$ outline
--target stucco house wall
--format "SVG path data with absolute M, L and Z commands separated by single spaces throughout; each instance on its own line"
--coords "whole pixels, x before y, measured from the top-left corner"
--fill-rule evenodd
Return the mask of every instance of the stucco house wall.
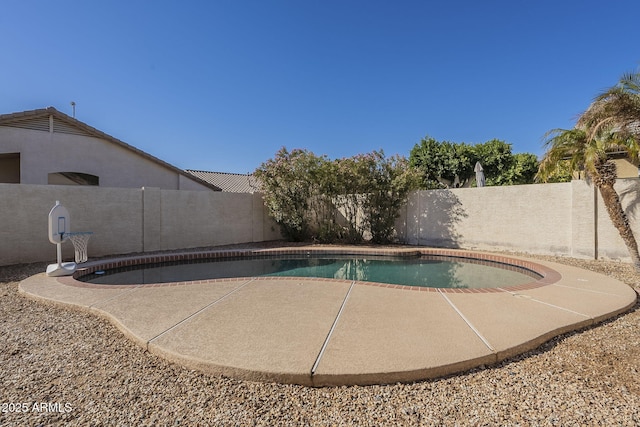
M 50 184 L 49 173 L 69 172 L 80 173 L 97 176 L 101 187 L 137 188 L 149 186 L 165 189 L 186 190 L 218 190 L 216 187 L 175 167 L 57 111 L 51 107 L 46 109 L 0 116 L 0 164 L 7 168 L 6 176 L 15 175 L 15 168 L 19 169 L 20 183 L 41 185 Z M 12 182 L 3 180 L 0 174 L 0 182 Z
M 613 159 L 613 161 L 616 165 L 617 173 L 617 178 L 635 178 L 639 177 L 639 173 L 640 173 L 637 161 L 635 163 L 631 161 L 627 158 L 621 158 L 617 159 Z

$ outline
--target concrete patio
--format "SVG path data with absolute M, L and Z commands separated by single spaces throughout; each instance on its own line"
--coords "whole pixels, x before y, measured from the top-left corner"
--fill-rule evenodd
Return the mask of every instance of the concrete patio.
M 492 292 L 413 291 L 403 288 L 376 286 L 367 283 L 300 278 L 261 278 L 222 279 L 200 282 L 145 286 L 88 285 L 68 277 L 60 278 L 47 277 L 43 272 L 20 282 L 20 291 L 27 296 L 89 311 L 106 317 L 130 338 L 153 353 L 185 366 L 241 379 L 293 383 L 312 386 L 405 382 L 437 377 L 496 362 L 537 347 L 554 336 L 599 322 L 631 308 L 636 301 L 637 293 L 626 284 L 600 274 L 556 263 L 534 261 L 554 273 L 553 283 L 518 290 L 504 289 Z

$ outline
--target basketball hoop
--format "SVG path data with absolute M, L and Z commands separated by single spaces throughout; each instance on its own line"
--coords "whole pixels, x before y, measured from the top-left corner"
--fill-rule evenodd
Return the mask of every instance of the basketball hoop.
M 55 206 L 51 209 L 48 219 L 48 235 L 50 242 L 56 245 L 57 251 L 57 263 L 48 265 L 46 271 L 46 275 L 55 277 L 72 275 L 76 271 L 77 263 L 82 263 L 87 261 L 87 251 L 88 241 L 93 232 L 70 232 L 70 218 L 68 210 L 61 205 L 57 200 Z M 68 239 L 72 242 L 75 250 L 75 262 L 62 263 L 62 243 Z
M 72 243 L 75 250 L 75 263 L 83 263 L 87 261 L 88 257 L 87 252 L 88 242 L 93 232 L 69 232 L 64 234 L 65 241 L 68 238 Z
M 72 262 L 62 263 L 62 251 L 61 247 L 64 240 L 70 229 L 70 219 L 68 210 L 61 205 L 57 200 L 55 205 L 51 210 L 48 217 L 48 235 L 50 242 L 56 245 L 57 251 L 57 264 L 51 264 L 47 266 L 46 273 L 49 276 L 64 276 L 73 274 L 76 269 L 76 264 Z

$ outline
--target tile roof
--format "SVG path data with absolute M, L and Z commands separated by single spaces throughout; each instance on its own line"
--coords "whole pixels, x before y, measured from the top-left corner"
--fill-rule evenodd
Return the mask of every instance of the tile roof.
M 252 193 L 260 191 L 260 187 L 256 178 L 250 174 L 244 174 L 190 170 L 185 171 L 213 185 L 222 189 L 222 191 L 240 193 Z

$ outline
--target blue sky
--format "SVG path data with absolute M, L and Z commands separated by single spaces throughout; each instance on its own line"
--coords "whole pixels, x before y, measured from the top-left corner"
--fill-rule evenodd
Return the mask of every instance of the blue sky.
M 599 92 L 616 83 L 623 72 L 640 70 L 639 0 L 380 1 L 320 0 L 129 1 L 3 0 L 0 27 L 2 45 L 0 114 L 53 106 L 71 116 L 71 101 L 76 102 L 76 118 L 181 168 L 244 173 L 251 172 L 281 147 L 304 148 L 336 158 L 382 149 L 387 154 L 409 155 L 410 149 L 426 135 L 453 142 L 480 143 L 496 138 L 512 144 L 514 151 L 543 155 L 542 136 L 551 129 L 572 127 L 576 118 Z

